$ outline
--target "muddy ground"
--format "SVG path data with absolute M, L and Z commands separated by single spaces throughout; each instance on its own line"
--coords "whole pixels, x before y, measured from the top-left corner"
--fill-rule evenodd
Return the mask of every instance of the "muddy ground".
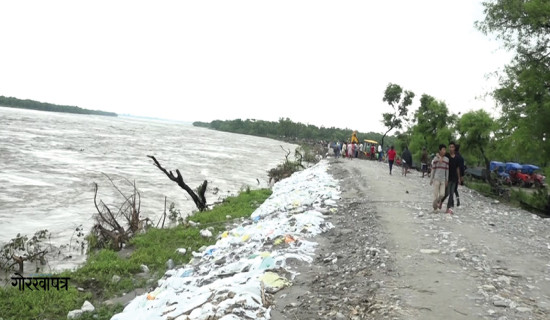
M 543 219 L 526 211 L 500 203 L 460 186 L 461 205 L 452 216 L 441 210 L 436 214 L 431 207 L 432 189 L 428 179 L 415 172 L 404 177 L 397 168 L 390 177 L 386 163 L 360 160 L 332 159 L 330 173 L 340 181 L 342 196 L 337 213 L 327 213 L 327 219 L 335 225 L 334 229 L 317 237 L 318 247 L 314 263 L 293 265 L 299 275 L 293 280 L 293 286 L 276 293 L 272 319 L 528 319 L 550 319 L 550 219 Z

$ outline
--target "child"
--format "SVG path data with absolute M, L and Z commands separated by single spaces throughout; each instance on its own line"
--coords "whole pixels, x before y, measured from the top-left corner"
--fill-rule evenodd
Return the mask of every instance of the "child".
M 433 206 L 434 212 L 441 208 L 442 204 L 442 199 L 444 198 L 446 189 L 448 184 L 449 172 L 449 159 L 445 156 L 446 152 L 446 146 L 443 144 L 439 144 L 439 152 L 434 158 L 432 162 L 432 171 L 430 185 L 434 185 L 434 197 Z

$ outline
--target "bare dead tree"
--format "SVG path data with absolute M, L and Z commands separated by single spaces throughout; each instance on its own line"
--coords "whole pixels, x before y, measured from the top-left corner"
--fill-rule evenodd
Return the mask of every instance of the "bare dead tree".
M 287 162 L 291 161 L 289 160 L 288 157 L 291 153 L 290 149 L 286 150 L 288 149 L 285 149 L 281 144 L 280 147 L 283 151 L 287 152 L 286 153 L 285 157 L 286 161 Z
M 201 212 L 207 210 L 207 206 L 206 201 L 205 194 L 207 186 L 207 180 L 205 180 L 199 187 L 196 193 L 185 183 L 179 170 L 180 169 L 176 169 L 176 177 L 172 171 L 168 171 L 162 167 L 154 156 L 148 155 L 147 157 L 151 158 L 154 162 L 155 166 L 165 173 L 168 178 L 176 183 L 190 195 L 194 202 L 196 206 Z
M 132 194 L 128 196 L 120 190 L 109 176 L 105 175 L 109 180 L 113 186 L 124 199 L 122 203 L 115 211 L 102 201 L 97 199 L 98 187 L 97 183 L 94 183 L 94 203 L 97 213 L 95 216 L 96 223 L 92 229 L 92 231 L 98 238 L 99 247 L 104 247 L 108 242 L 113 250 L 120 250 L 125 243 L 140 230 L 144 227 L 144 222 L 148 222 L 149 218 L 140 219 L 141 196 L 135 184 L 126 179 L 126 181 L 132 185 L 133 189 Z M 120 221 L 125 221 L 124 227 Z
M 295 153 L 295 161 L 290 160 L 289 157 L 291 153 L 290 149 L 285 149 L 281 144 L 281 148 L 285 153 L 285 160 L 282 164 L 276 165 L 278 166 L 267 171 L 270 185 L 272 181 L 277 182 L 292 175 L 295 172 L 306 168 L 302 164 L 302 155 L 296 148 Z

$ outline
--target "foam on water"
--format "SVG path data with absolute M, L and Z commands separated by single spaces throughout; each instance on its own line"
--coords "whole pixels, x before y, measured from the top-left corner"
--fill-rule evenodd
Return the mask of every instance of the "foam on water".
M 135 182 L 141 194 L 141 212 L 143 217 L 149 217 L 156 222 L 163 212 L 165 195 L 183 213 L 190 213 L 195 207 L 187 194 L 153 165 L 147 155 L 154 155 L 167 170 L 179 169 L 186 183 L 194 189 L 207 179 L 210 188 L 206 196 L 210 204 L 230 194 L 236 194 L 243 186 L 268 187 L 267 171 L 285 159 L 280 146 L 293 150 L 295 146 L 268 139 L 214 131 L 180 123 L 140 120 L 132 118 L 79 115 L 14 109 L 0 107 L 0 200 L 0 245 L 13 238 L 19 233 L 31 235 L 38 230 L 47 229 L 52 232 L 52 243 L 58 245 L 67 244 L 75 229 L 81 224 L 88 231 L 93 224 L 92 216 L 95 212 L 93 201 L 95 181 L 99 186 L 98 198 L 116 205 L 122 203 L 105 174 L 111 177 L 123 191 L 132 189 L 125 179 Z M 215 195 L 210 191 L 217 187 L 220 191 Z

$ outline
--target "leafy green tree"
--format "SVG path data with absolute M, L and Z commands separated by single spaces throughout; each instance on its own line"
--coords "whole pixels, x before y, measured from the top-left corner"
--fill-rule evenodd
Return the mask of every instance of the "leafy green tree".
M 454 139 L 455 125 L 457 118 L 455 115 L 451 115 L 446 105 L 443 101 L 439 101 L 430 95 L 423 94 L 420 100 L 420 105 L 414 114 L 414 125 L 411 130 L 410 149 L 415 159 L 419 159 L 423 148 L 426 147 L 429 154 L 437 152 L 439 144 L 443 143 L 446 144 Z
M 403 125 L 403 121 L 407 121 L 408 108 L 412 103 L 415 94 L 411 91 L 403 90 L 400 85 L 389 83 L 384 93 L 383 101 L 388 103 L 392 108 L 394 112 L 383 113 L 383 119 L 382 121 L 387 130 L 382 137 L 381 144 L 384 148 L 384 139 L 389 132 L 394 129 L 402 129 Z
M 517 161 L 537 163 L 546 167 L 550 158 L 550 25 L 550 2 L 538 0 L 496 0 L 482 3 L 485 7 L 485 20 L 477 22 L 477 27 L 486 34 L 496 34 L 497 38 L 503 41 L 505 48 L 515 53 L 515 57 L 506 67 L 500 78 L 500 86 L 493 94 L 502 111 L 502 116 L 500 120 L 501 127 L 497 135 L 504 138 L 498 143 L 507 150 L 507 155 Z
M 506 67 L 507 79 L 501 82 L 501 87 L 494 92 L 495 97 L 501 106 L 502 110 L 501 124 L 503 132 L 508 139 L 505 139 L 505 143 L 512 152 L 512 157 L 524 161 L 536 162 L 547 167 L 550 154 L 550 71 L 538 63 L 532 62 L 528 65 Z
M 472 156 L 476 157 L 480 154 L 483 159 L 488 173 L 490 163 L 489 156 L 487 151 L 493 139 L 494 135 L 495 121 L 485 110 L 478 110 L 466 113 L 462 115 L 458 122 L 457 128 L 460 136 L 461 153 L 466 156 Z

